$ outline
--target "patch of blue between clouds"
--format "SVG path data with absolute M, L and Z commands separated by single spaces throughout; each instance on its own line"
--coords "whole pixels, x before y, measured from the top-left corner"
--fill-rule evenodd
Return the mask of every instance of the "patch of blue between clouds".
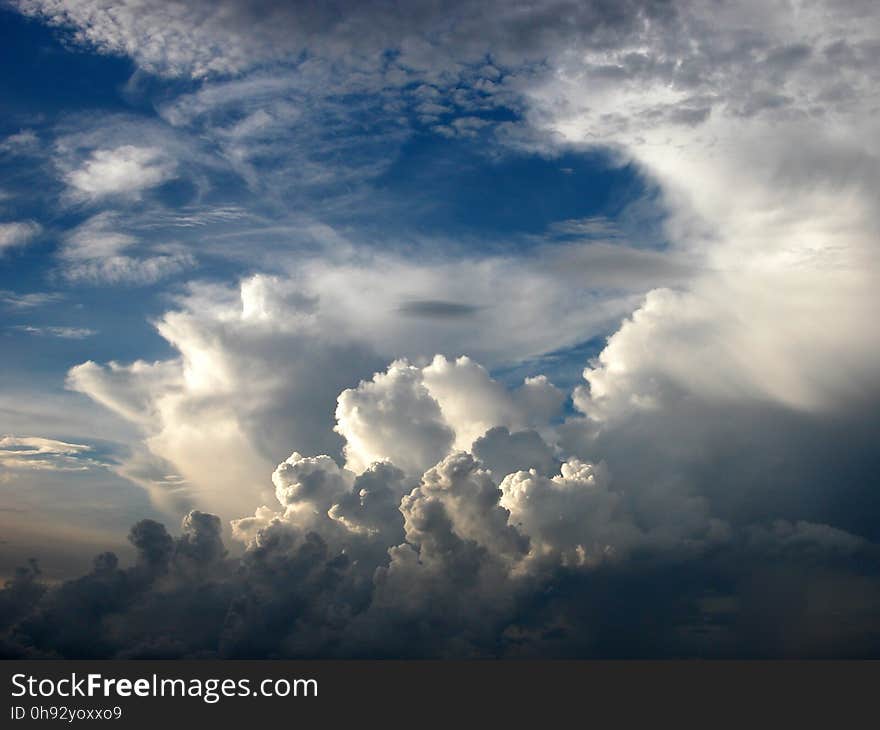
M 362 119 L 365 138 L 376 136 L 360 153 L 385 164 L 379 176 L 366 181 L 367 195 L 385 204 L 329 212 L 328 223 L 342 225 L 349 237 L 381 247 L 383 239 L 405 241 L 408 237 L 442 241 L 444 255 L 518 254 L 551 240 L 567 240 L 553 227 L 571 220 L 601 218 L 620 230 L 628 245 L 665 246 L 658 232 L 663 217 L 650 185 L 632 165 L 622 164 L 603 150 L 571 151 L 554 157 L 503 150 L 490 142 L 493 124 L 518 122 L 517 113 L 504 108 L 479 114 L 489 124 L 472 135 L 451 139 L 415 123 L 410 133 L 384 141 L 382 118 Z M 53 269 L 53 256 L 61 234 L 86 219 L 88 211 L 58 208 L 26 191 L 36 177 L 52 180 L 49 170 L 28 169 L 17 159 L 0 160 L 6 184 L 16 195 L 14 217 L 38 220 L 45 230 L 31 246 L 9 252 L 0 264 L 0 290 L 22 292 L 55 291 L 59 300 L 34 311 L 5 311 L 4 319 L 10 326 L 1 334 L 9 370 L 60 378 L 70 365 L 90 358 L 97 361 L 165 358 L 173 353 L 149 323 L 170 306 L 167 294 L 191 279 L 233 282 L 247 272 L 193 243 L 199 266 L 148 286 L 128 287 L 121 285 L 64 282 Z M 85 112 L 153 115 L 151 98 L 190 86 L 187 82 L 167 82 L 134 72 L 131 61 L 68 48 L 57 32 L 15 14 L 0 10 L 0 60 L 18 72 L 0 77 L 4 136 L 29 127 L 39 133 L 60 114 Z M 584 364 L 602 349 L 604 336 L 494 373 L 499 379 L 512 382 L 541 371 L 565 389 L 579 382 Z M 185 175 L 149 192 L 154 202 L 170 212 L 196 198 L 192 180 Z M 245 187 L 217 171 L 212 202 L 256 209 L 259 204 Z M 81 338 L 38 337 L 15 326 L 85 327 L 84 322 L 97 333 Z M 350 193 L 349 184 L 321 192 L 331 198 Z M 274 164 L 266 159 L 267 173 Z M 357 162 L 369 166 L 369 158 Z
M 396 160 L 375 183 L 379 190 L 407 203 L 404 221 L 418 233 L 450 236 L 462 233 L 470 238 L 481 234 L 487 248 L 496 248 L 492 243 L 502 237 L 520 241 L 522 236 L 543 234 L 552 224 L 568 220 L 601 216 L 613 219 L 629 204 L 645 195 L 649 187 L 631 165 L 617 165 L 604 151 L 572 152 L 555 157 L 511 153 L 489 154 L 479 139 L 448 139 L 438 135 L 423 133 L 415 136 L 403 146 Z
M 0 75 L 0 96 L 3 112 L 0 116 L 0 132 L 13 134 L 21 124 L 32 124 L 45 116 L 76 109 L 108 111 L 120 110 L 128 107 L 119 92 L 131 76 L 134 68 L 130 60 L 91 53 L 63 42 L 63 34 L 40 23 L 0 7 L 0 65 L 8 71 Z

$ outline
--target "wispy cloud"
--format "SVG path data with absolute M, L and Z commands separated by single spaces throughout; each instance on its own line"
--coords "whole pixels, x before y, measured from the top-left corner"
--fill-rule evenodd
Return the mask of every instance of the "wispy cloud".
M 43 306 L 60 301 L 63 298 L 61 294 L 53 292 L 41 292 L 19 293 L 7 290 L 0 290 L 0 304 L 13 309 L 29 309 Z
M 82 339 L 96 335 L 97 331 L 92 329 L 66 326 L 41 326 L 17 325 L 10 328 L 24 333 L 42 337 L 46 336 L 64 339 Z
M 0 438 L 0 466 L 10 470 L 83 471 L 102 466 L 94 457 L 90 446 L 66 442 L 42 437 L 6 435 Z
M 139 284 L 150 284 L 177 273 L 192 266 L 196 260 L 192 255 L 179 247 L 163 244 L 151 244 L 128 232 L 121 229 L 127 220 L 118 213 L 106 211 L 95 215 L 67 234 L 59 254 L 64 276 L 72 281 L 118 284 L 124 283 Z
M 13 248 L 25 246 L 29 243 L 41 232 L 42 228 L 39 224 L 33 221 L 17 221 L 13 222 L 0 223 L 0 257 L 7 251 Z
M 40 142 L 39 138 L 33 130 L 29 129 L 25 129 L 17 133 L 8 136 L 0 142 L 0 153 L 5 154 L 25 154 L 30 153 L 38 149 Z

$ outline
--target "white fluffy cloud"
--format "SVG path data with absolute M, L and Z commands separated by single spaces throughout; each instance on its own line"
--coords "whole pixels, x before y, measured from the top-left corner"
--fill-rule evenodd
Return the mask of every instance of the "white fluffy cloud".
M 362 382 L 358 388 L 346 390 L 340 395 L 336 412 L 337 430 L 346 440 L 345 453 L 347 466 L 359 472 L 373 462 L 389 459 L 411 474 L 418 474 L 441 459 L 451 448 L 455 434 L 445 420 L 438 404 L 423 382 L 421 369 L 402 361 L 397 361 L 384 373 L 377 373 L 370 382 Z
M 491 378 L 483 367 L 464 356 L 452 361 L 438 355 L 427 366 L 418 367 L 401 360 L 392 363 L 386 372 L 375 374 L 371 381 L 363 381 L 357 388 L 345 390 L 339 397 L 336 413 L 336 431 L 346 439 L 345 453 L 347 465 L 357 472 L 374 461 L 389 459 L 409 474 L 418 475 L 437 462 L 452 449 L 469 450 L 476 439 L 495 426 L 516 430 L 531 426 L 546 426 L 561 411 L 562 399 L 561 392 L 543 378 L 528 379 L 519 390 L 511 392 Z
M 151 147 L 140 147 L 132 145 L 124 145 L 111 149 L 96 149 L 82 165 L 66 174 L 66 181 L 73 191 L 75 197 L 93 200 L 111 196 L 137 196 L 143 190 L 157 186 L 174 177 L 176 163 L 160 149 Z
M 99 365 L 89 361 L 70 370 L 69 386 L 88 395 L 142 428 L 146 450 L 173 469 L 188 483 L 190 503 L 219 505 L 212 508 L 228 517 L 243 513 L 265 494 L 261 476 L 270 473 L 275 462 L 292 442 L 309 451 L 334 451 L 338 446 L 332 435 L 332 403 L 341 388 L 357 379 L 371 355 L 360 348 L 327 340 L 315 327 L 309 301 L 290 291 L 274 300 L 260 292 L 260 286 L 244 285 L 237 300 L 230 301 L 225 290 L 196 293 L 186 308 L 168 313 L 158 324 L 159 333 L 180 353 L 176 359 L 161 362 Z M 272 314 L 272 301 L 285 303 L 285 310 Z
M 281 506 L 280 511 L 264 505 L 253 516 L 232 520 L 232 535 L 253 549 L 262 544 L 275 529 L 288 529 L 297 541 L 304 542 L 309 532 L 318 535 L 334 550 L 350 552 L 356 561 L 361 559 L 365 577 L 370 577 L 376 565 L 382 561 L 389 546 L 399 543 L 403 538 L 403 522 L 399 508 L 402 497 L 412 486 L 401 471 L 388 462 L 376 462 L 357 474 L 339 466 L 328 456 L 305 457 L 296 452 L 278 466 L 272 476 L 276 500 Z
M 874 363 L 880 354 L 880 342 L 869 322 L 874 296 L 860 270 L 832 270 L 820 265 L 796 271 L 755 274 L 747 279 L 719 275 L 696 283 L 689 291 L 656 290 L 610 340 L 598 360 L 584 371 L 588 386 L 577 390 L 575 404 L 594 419 L 612 419 L 639 409 L 659 409 L 670 400 L 689 394 L 720 403 L 765 400 L 808 411 L 835 411 L 848 409 L 866 393 L 875 393 L 879 385 Z
M 553 289 L 552 276 L 530 259 L 487 259 L 476 272 L 464 262 L 447 281 L 493 272 L 493 290 L 510 299 L 484 318 L 421 320 L 400 312 L 396 288 L 421 286 L 428 295 L 440 289 L 443 274 L 430 266 L 384 256 L 385 274 L 358 264 L 305 260 L 297 273 L 285 278 L 259 275 L 243 280 L 237 290 L 218 286 L 198 286 L 158 323 L 158 332 L 180 353 L 178 358 L 161 363 L 83 364 L 71 370 L 69 384 L 139 425 L 145 432 L 147 450 L 173 466 L 207 500 L 217 490 L 237 509 L 230 511 L 211 504 L 225 516 L 237 515 L 262 490 L 260 477 L 293 445 L 304 452 L 338 453 L 342 441 L 332 436 L 333 412 L 337 407 L 338 431 L 348 439 L 348 458 L 358 472 L 376 459 L 389 458 L 408 473 L 418 476 L 453 447 L 467 449 L 492 426 L 539 430 L 559 415 L 565 396 L 543 377 L 530 378 L 510 394 L 471 358 L 440 356 L 429 361 L 432 338 L 454 355 L 463 336 L 496 363 L 516 361 L 519 352 L 539 353 L 555 349 L 603 325 L 607 314 L 578 307 L 580 293 L 574 288 Z M 522 297 L 504 285 L 505 273 L 547 294 L 532 298 L 530 317 L 559 324 L 531 330 L 500 324 L 515 321 Z M 71 243 L 70 255 L 93 255 L 93 246 L 135 246 L 104 224 L 86 226 Z M 371 381 L 337 396 L 401 353 L 424 365 L 398 363 Z M 397 435 L 399 445 L 376 434 L 381 428 Z M 574 318 L 584 324 L 567 326 Z
M 391 561 L 376 580 L 380 599 L 386 590 L 421 584 L 426 592 L 422 610 L 457 580 L 476 581 L 470 586 L 486 599 L 494 589 L 509 592 L 517 580 L 563 567 L 592 568 L 609 561 L 624 560 L 637 548 L 700 549 L 729 540 L 729 526 L 709 512 L 707 502 L 687 489 L 658 480 L 614 482 L 607 466 L 575 455 L 559 460 L 563 432 L 543 417 L 559 415 L 546 401 L 559 408 L 558 393 L 546 380 L 535 378 L 512 392 L 490 378 L 483 368 L 465 357 L 453 362 L 439 355 L 421 368 L 402 360 L 339 395 L 336 430 L 345 440 L 345 467 L 327 455 L 308 457 L 296 452 L 278 466 L 272 476 L 280 509 L 263 506 L 253 516 L 233 521 L 233 534 L 251 546 L 259 546 L 279 527 L 292 529 L 300 542 L 311 530 L 336 549 L 368 550 L 373 561 L 387 550 Z M 538 422 L 549 443 L 535 430 L 510 431 L 508 427 Z M 529 388 L 539 387 L 543 398 L 522 399 Z M 468 444 L 463 450 L 458 443 L 463 435 Z
M 864 23 L 871 10 L 857 3 L 841 5 L 810 4 L 794 14 L 784 3 L 713 5 L 681 4 L 675 30 L 659 26 L 633 42 L 606 49 L 588 49 L 564 58 L 553 75 L 539 80 L 529 89 L 534 124 L 572 144 L 611 143 L 659 183 L 670 215 L 666 228 L 671 246 L 700 257 L 705 263 L 677 287 L 656 289 L 613 337 L 599 359 L 584 372 L 589 385 L 577 395 L 578 405 L 598 421 L 643 408 L 662 408 L 664 401 L 687 394 L 721 402 L 756 398 L 808 411 L 843 408 L 880 385 L 876 365 L 880 342 L 871 314 L 880 304 L 874 281 L 880 268 L 876 245 L 878 218 L 873 200 L 878 178 L 877 124 L 869 109 L 876 104 L 877 86 L 865 71 L 876 46 L 876 23 Z
M 582 565 L 597 564 L 608 558 L 616 557 L 639 542 L 643 535 L 626 509 L 621 495 L 609 489 L 610 478 L 602 464 L 593 465 L 572 458 L 562 464 L 560 474 L 547 478 L 533 470 L 516 472 L 506 476 L 500 485 L 502 496 L 499 503 L 510 512 L 510 521 L 531 538 L 529 559 L 539 564 L 547 560 L 565 565 Z
M 702 512 L 699 519 L 685 520 L 673 494 L 660 497 L 669 509 L 656 511 L 653 525 L 640 524 L 639 513 L 658 498 L 652 484 L 637 490 L 616 487 L 605 466 L 572 457 L 545 475 L 530 467 L 507 474 L 502 480 L 469 452 L 451 450 L 452 432 L 441 441 L 448 452 L 419 477 L 407 477 L 388 460 L 345 469 L 327 455 L 308 457 L 295 453 L 277 467 L 273 476 L 278 507 L 261 506 L 253 516 L 233 520 L 233 533 L 256 559 L 280 549 L 291 555 L 319 544 L 346 559 L 336 565 L 348 572 L 345 594 L 364 589 L 372 597 L 344 632 L 368 636 L 385 651 L 407 653 L 393 638 L 394 626 L 414 626 L 409 640 L 417 642 L 417 652 L 466 655 L 477 646 L 493 646 L 506 626 L 517 620 L 516 607 L 548 590 L 562 570 L 586 579 L 591 570 L 615 570 L 639 550 L 646 555 L 659 548 L 694 557 L 731 545 L 732 533 L 725 523 Z M 427 410 L 435 423 L 440 415 L 438 407 L 426 408 L 427 392 L 414 393 L 420 369 L 397 361 L 386 373 L 352 392 L 368 399 L 381 389 L 384 406 L 394 405 L 397 418 L 409 416 L 415 429 Z M 382 408 L 374 401 L 357 414 L 364 428 L 374 418 L 373 449 L 382 455 L 401 448 L 398 432 L 387 429 Z M 340 397 L 347 407 L 360 408 L 364 403 Z M 811 525 L 804 533 L 824 534 L 820 525 Z

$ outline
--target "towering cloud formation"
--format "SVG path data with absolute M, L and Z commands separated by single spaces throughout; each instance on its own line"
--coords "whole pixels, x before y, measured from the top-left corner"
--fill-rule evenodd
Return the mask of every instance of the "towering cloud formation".
M 304 452 L 338 455 L 345 439 L 345 459 L 358 472 L 377 459 L 389 459 L 406 472 L 417 477 L 452 448 L 467 449 L 491 427 L 500 426 L 510 430 L 543 429 L 560 414 L 566 395 L 541 376 L 529 377 L 510 393 L 471 358 L 438 356 L 421 367 L 401 360 L 357 387 L 338 393 L 384 365 L 380 353 L 411 349 L 415 360 L 425 361 L 410 336 L 431 326 L 410 321 L 391 305 L 370 310 L 354 306 L 373 290 L 360 291 L 362 271 L 310 261 L 298 277 L 287 279 L 257 275 L 243 280 L 238 289 L 195 287 L 178 310 L 167 313 L 158 324 L 159 333 L 179 352 L 179 358 L 151 363 L 84 363 L 71 369 L 67 383 L 141 427 L 145 445 L 126 472 L 147 486 L 162 507 L 183 500 L 234 518 L 267 496 L 260 477 L 294 446 Z M 502 331 L 487 335 L 480 347 L 499 362 L 524 345 L 540 353 L 548 341 L 563 342 L 581 330 L 573 322 L 596 322 L 596 312 L 575 310 L 576 292 L 564 291 L 538 306 L 549 320 L 560 319 L 558 327 L 506 334 L 517 314 L 502 306 L 487 323 L 465 323 L 452 329 L 436 324 L 438 339 L 451 347 L 462 327 L 470 337 L 505 323 Z M 418 282 L 432 267 L 396 260 L 394 273 Z M 510 262 L 491 258 L 480 263 L 486 270 L 507 269 Z M 474 277 L 465 261 L 456 266 L 457 274 Z M 553 285 L 549 272 L 537 277 L 541 286 Z M 163 477 L 176 473 L 187 482 L 168 482 Z M 334 437 L 332 416 L 335 403 L 337 424 Z
M 413 394 L 421 369 L 393 363 L 387 372 L 340 397 L 340 404 L 356 405 L 344 396 L 374 393 L 371 384 L 390 386 L 382 395 L 404 394 L 395 401 L 395 428 L 382 428 L 386 414 L 379 407 L 359 413 L 361 426 L 377 418 L 370 446 L 379 453 L 400 447 L 400 430 L 415 429 L 418 459 L 426 453 L 417 436 L 426 436 L 443 458 L 418 477 L 382 459 L 365 467 L 344 468 L 328 456 L 292 455 L 273 472 L 277 507 L 260 507 L 253 516 L 233 520 L 233 535 L 247 545 L 240 561 L 227 558 L 218 517 L 192 510 L 173 539 L 157 521 L 142 520 L 129 536 L 139 555 L 136 566 L 121 570 L 114 554 L 98 555 L 92 573 L 48 591 L 41 586 L 35 569 L 22 571 L 0 593 L 6 656 L 507 656 L 508 655 L 870 655 L 875 651 L 871 614 L 877 603 L 851 597 L 880 595 L 880 553 L 875 544 L 824 524 L 778 521 L 769 524 L 733 523 L 712 517 L 706 505 L 661 483 L 619 484 L 605 466 L 570 457 L 547 477 L 549 448 L 535 431 L 513 432 L 498 426 L 476 441 L 474 451 L 519 439 L 534 446 L 514 453 L 524 464 L 500 479 L 469 452 L 453 450 L 454 432 L 424 388 Z M 766 590 L 783 576 L 788 597 L 816 589 L 834 600 L 821 606 L 797 601 L 768 610 Z M 434 427 L 421 432 L 426 410 Z
M 253 191 L 282 185 L 274 167 L 261 179 L 252 161 L 277 153 L 282 171 L 303 168 L 311 186 L 373 174 L 349 146 L 347 163 L 332 172 L 282 150 L 276 139 L 283 129 L 321 127 L 304 109 L 330 109 L 353 125 L 328 99 L 373 96 L 394 121 L 411 113 L 423 130 L 458 139 L 479 133 L 499 149 L 549 156 L 599 146 L 655 184 L 665 217 L 653 252 L 611 238 L 600 220 L 557 222 L 554 241 L 523 252 L 417 256 L 373 248 L 321 226 L 287 259 L 273 250 L 237 287 L 193 283 L 156 325 L 176 355 L 164 361 L 77 365 L 68 384 L 140 426 L 144 440 L 128 468 L 169 512 L 186 512 L 181 538 L 148 521 L 131 531 L 139 562 L 126 570 L 105 554 L 88 575 L 45 593 L 33 568 L 12 578 L 1 601 L 8 654 L 134 656 L 876 656 L 880 602 L 877 503 L 880 367 L 878 223 L 877 10 L 869 3 L 480 2 L 334 5 L 334 12 L 302 4 L 124 2 L 19 0 L 22 11 L 72 31 L 76 39 L 104 52 L 127 54 L 148 72 L 206 80 L 199 89 L 161 105 L 164 123 L 210 141 Z M 119 143 L 77 159 L 63 179 L 82 202 L 106 199 L 105 181 L 130 176 L 113 190 L 132 200 L 173 177 L 179 169 L 154 148 Z M 608 334 L 570 398 L 540 374 L 508 388 L 492 372 Z M 134 244 L 97 215 L 66 238 L 61 257 L 90 260 Z M 246 549 L 240 561 L 227 557 L 220 537 L 225 520 Z M 22 243 L 20 228 L 7 228 L 9 242 Z M 388 23 L 367 23 L 380 10 Z
M 492 379 L 483 367 L 464 356 L 452 362 L 438 354 L 429 365 L 420 368 L 403 361 L 393 362 L 385 373 L 377 373 L 370 382 L 362 382 L 358 388 L 344 391 L 339 397 L 336 413 L 337 422 L 336 431 L 346 439 L 345 456 L 349 467 L 358 471 L 375 460 L 388 459 L 411 474 L 420 474 L 448 453 L 451 447 L 467 449 L 491 427 L 522 428 L 533 425 L 547 426 L 561 411 L 564 395 L 543 377 L 528 378 L 518 390 L 510 392 Z
M 181 171 L 173 159 L 186 132 L 212 141 L 256 190 L 262 182 L 251 158 L 267 151 L 285 126 L 312 131 L 328 119 L 302 116 L 341 95 L 376 94 L 389 109 L 408 109 L 428 126 L 473 130 L 473 114 L 485 116 L 484 134 L 501 147 L 549 155 L 601 146 L 655 183 L 665 212 L 662 252 L 594 241 L 544 247 L 536 254 L 440 256 L 430 262 L 370 249 L 324 227 L 307 246 L 321 253 L 269 257 L 276 276 L 245 277 L 238 291 L 199 286 L 159 323 L 159 332 L 180 355 L 175 361 L 104 366 L 86 362 L 70 372 L 70 385 L 140 422 L 146 435 L 141 457 L 157 475 L 180 474 L 191 494 L 175 482 L 175 494 L 232 518 L 263 494 L 257 477 L 292 450 L 337 456 L 343 443 L 329 430 L 335 396 L 367 377 L 339 403 L 337 433 L 347 439 L 345 461 L 358 471 L 377 458 L 390 458 L 408 474 L 427 470 L 448 448 L 467 449 L 491 427 L 540 431 L 553 417 L 554 395 L 542 415 L 537 382 L 509 395 L 480 383 L 480 370 L 455 359 L 463 352 L 492 369 L 570 347 L 620 327 L 596 361 L 589 363 L 573 403 L 589 420 L 566 428 L 566 453 L 590 453 L 609 428 L 638 429 L 664 411 L 676 423 L 683 398 L 704 416 L 707 440 L 729 404 L 842 417 L 878 396 L 880 341 L 872 316 L 877 309 L 877 147 L 874 10 L 858 2 L 808 5 L 676 2 L 576 3 L 565 2 L 416 4 L 411 9 L 344 3 L 332 15 L 302 4 L 196 3 L 192 8 L 165 2 L 108 5 L 100 0 L 76 3 L 30 1 L 17 3 L 22 11 L 73 32 L 75 39 L 103 52 L 124 53 L 155 74 L 205 79 L 200 89 L 162 104 L 175 154 L 160 153 L 158 144 L 114 142 L 66 161 L 65 181 L 81 193 L 101 198 L 103 182 L 130 170 L 120 192 L 135 195 Z M 120 250 L 134 241 L 97 216 L 69 236 L 62 255 L 81 275 L 131 280 Z M 557 223 L 557 234 L 584 236 L 609 232 L 596 222 Z M 168 254 L 144 275 L 151 280 L 186 266 L 191 260 Z M 420 402 L 423 417 L 402 433 L 396 410 Z M 399 444 L 376 448 L 372 429 L 397 431 Z M 484 111 L 515 110 L 517 121 L 498 122 Z M 370 382 L 367 376 L 402 356 L 408 360 Z M 159 496 L 165 488 L 141 469 L 138 476 Z M 95 261 L 95 252 L 110 252 L 120 270 Z M 283 184 L 267 171 L 265 184 Z M 425 364 L 438 351 L 446 361 Z M 296 62 L 307 48 L 310 62 Z

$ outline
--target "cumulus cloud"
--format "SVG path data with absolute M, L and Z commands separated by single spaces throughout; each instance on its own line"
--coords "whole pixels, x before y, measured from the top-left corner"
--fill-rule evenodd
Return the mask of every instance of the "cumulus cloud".
M 144 520 L 132 527 L 129 539 L 139 554 L 134 566 L 122 569 L 112 552 L 97 556 L 91 573 L 47 590 L 35 566 L 21 570 L 0 593 L 3 656 L 119 657 L 554 656 L 864 656 L 875 651 L 871 615 L 880 598 L 877 545 L 829 525 L 782 520 L 733 530 L 714 519 L 668 543 L 658 542 L 640 522 L 635 504 L 604 466 L 569 457 L 552 477 L 531 469 L 509 473 L 500 483 L 471 453 L 451 452 L 414 482 L 388 462 L 375 462 L 357 475 L 325 455 L 309 457 L 294 453 L 274 470 L 276 509 L 265 506 L 233 523 L 233 535 L 247 544 L 242 559 L 230 559 L 223 544 L 219 517 L 194 510 L 185 516 L 177 539 L 156 521 Z M 782 575 L 786 596 L 826 589 L 839 598 L 821 605 L 785 600 L 768 610 L 767 591 Z
M 692 419 L 663 410 L 669 435 L 640 441 L 632 420 L 601 425 L 580 417 L 559 421 L 560 393 L 540 376 L 513 390 L 500 386 L 475 361 L 437 357 L 421 367 L 400 360 L 338 397 L 338 432 L 345 437 L 345 466 L 332 456 L 294 453 L 274 469 L 274 501 L 232 521 L 232 536 L 246 545 L 241 561 L 227 558 L 218 518 L 197 511 L 185 517 L 182 537 L 172 539 L 158 523 L 145 520 L 131 531 L 141 558 L 133 568 L 120 570 L 112 556 L 98 556 L 93 573 L 31 600 L 12 622 L 4 651 L 9 655 L 292 657 L 361 656 L 861 656 L 873 653 L 871 611 L 880 596 L 877 544 L 846 530 L 801 518 L 768 521 L 769 492 L 753 514 L 728 509 L 699 479 L 679 478 L 682 446 L 719 458 L 706 417 Z M 824 589 L 842 597 L 824 608 L 787 601 L 770 608 L 766 596 L 782 577 L 787 596 Z M 102 618 L 87 645 L 73 639 L 83 618 Z M 785 453 L 775 443 L 750 455 L 772 475 L 772 453 Z M 181 614 L 197 606 L 203 619 L 198 630 L 186 635 Z M 493 423 L 467 450 L 457 450 L 458 435 Z M 93 609 L 95 590 L 126 597 Z M 114 404 L 153 419 L 134 392 L 130 404 Z M 262 298 L 247 310 L 259 319 L 274 307 Z M 748 471 L 731 459 L 726 465 L 733 479 L 749 479 Z M 541 432 L 493 424 L 507 422 L 541 424 Z M 58 611 L 61 600 L 83 606 L 84 613 Z M 781 430 L 768 422 L 767 433 L 803 431 L 803 424 Z M 702 440 L 679 430 L 684 423 L 703 432 Z M 472 415 L 450 393 L 474 403 Z M 609 463 L 589 458 L 590 451 L 609 455 Z M 418 461 L 437 459 L 420 474 Z M 656 452 L 672 446 L 665 463 Z M 223 505 L 222 492 L 205 495 Z
M 66 175 L 66 182 L 71 187 L 75 197 L 90 200 L 94 200 L 109 196 L 137 196 L 142 190 L 154 187 L 174 177 L 175 171 L 175 162 L 168 158 L 162 150 L 155 148 L 125 145 L 112 149 L 96 149 L 80 168 L 73 170 Z
M 111 364 L 83 363 L 70 371 L 68 384 L 142 427 L 145 448 L 206 495 L 204 506 L 231 518 L 250 505 L 249 500 L 262 492 L 259 478 L 296 443 L 301 451 L 339 454 L 343 442 L 332 434 L 334 406 L 337 414 L 337 432 L 348 440 L 347 457 L 358 471 L 376 459 L 390 458 L 407 473 L 417 476 L 443 456 L 451 444 L 465 450 L 490 427 L 503 426 L 511 430 L 540 429 L 559 417 L 566 395 L 543 377 L 530 378 L 510 394 L 470 357 L 453 358 L 463 335 L 501 363 L 516 358 L 519 352 L 544 352 L 582 335 L 588 323 L 567 328 L 568 321 L 605 322 L 606 312 L 579 308 L 580 293 L 564 288 L 554 293 L 550 274 L 519 272 L 548 298 L 532 298 L 530 318 L 559 321 L 559 327 L 528 330 L 495 324 L 516 319 L 526 308 L 520 297 L 503 285 L 505 275 L 518 267 L 506 259 L 489 260 L 480 266 L 496 279 L 495 291 L 511 299 L 477 328 L 442 334 L 449 321 L 438 322 L 435 332 L 403 318 L 385 301 L 397 301 L 393 289 L 424 282 L 424 288 L 439 288 L 447 277 L 435 267 L 385 256 L 390 269 L 380 278 L 376 268 L 356 265 L 344 257 L 341 264 L 304 260 L 299 272 L 288 277 L 257 275 L 244 279 L 236 288 L 197 286 L 158 322 L 158 331 L 180 355 L 158 363 Z M 119 246 L 119 235 L 103 218 L 76 235 L 69 255 L 91 255 L 92 246 Z M 439 333 L 448 343 L 449 354 L 427 361 L 429 342 Z M 358 382 L 402 352 L 412 356 L 357 387 Z M 376 429 L 396 434 L 400 447 L 383 438 L 383 452 L 376 449 Z M 211 500 L 218 491 L 238 507 L 227 512 Z M 477 276 L 466 263 L 454 266 L 462 276 Z
M 167 314 L 159 324 L 159 332 L 179 351 L 179 357 L 167 361 L 101 365 L 89 361 L 70 370 L 67 385 L 88 395 L 141 428 L 145 450 L 186 482 L 191 501 L 219 512 L 227 518 L 239 515 L 266 491 L 258 474 L 267 473 L 293 442 L 304 450 L 335 453 L 339 447 L 332 433 L 332 404 L 341 389 L 356 380 L 373 359 L 369 349 L 327 339 L 315 326 L 311 302 L 291 288 L 262 286 L 259 279 L 241 288 L 236 301 L 225 290 L 196 293 L 187 307 Z
M 253 550 L 265 544 L 267 537 L 282 531 L 291 542 L 308 541 L 310 533 L 317 536 L 334 550 L 355 553 L 362 558 L 356 567 L 368 579 L 377 565 L 383 561 L 387 547 L 403 540 L 403 522 L 399 509 L 401 498 L 412 485 L 402 471 L 389 462 L 374 462 L 359 475 L 340 467 L 328 456 L 307 457 L 294 453 L 277 467 L 272 477 L 277 502 L 282 506 L 280 512 L 263 505 L 253 516 L 233 520 L 232 535 Z
M 752 280 L 747 293 L 735 285 L 685 293 L 659 289 L 650 293 L 642 307 L 611 338 L 596 362 L 583 372 L 588 385 L 575 393 L 575 405 L 595 419 L 613 418 L 636 410 L 663 408 L 663 402 L 687 393 L 721 403 L 751 399 L 766 399 L 792 407 L 811 410 L 845 409 L 866 392 L 876 393 L 877 386 L 870 360 L 879 344 L 865 327 L 867 314 L 863 301 L 850 309 L 847 302 L 830 314 L 831 299 L 820 304 L 804 291 L 794 291 L 790 283 L 783 289 L 766 285 L 763 302 L 751 295 L 759 284 Z M 813 323 L 804 329 L 796 328 L 796 320 Z M 807 341 L 803 334 L 815 326 L 815 335 Z M 827 292 L 832 283 L 824 281 Z
M 529 425 L 546 426 L 561 410 L 563 395 L 545 377 L 529 378 L 513 393 L 491 378 L 482 366 L 465 356 L 452 361 L 439 355 L 422 368 L 397 360 L 383 373 L 376 373 L 371 381 L 362 381 L 357 388 L 344 391 L 339 397 L 336 412 L 336 431 L 346 439 L 345 452 L 347 466 L 357 472 L 373 461 L 390 460 L 411 474 L 419 474 L 454 448 L 470 449 L 475 440 L 494 427 L 523 428 Z
M 627 42 L 613 48 L 592 49 L 560 66 L 556 75 L 535 82 L 531 107 L 535 123 L 572 144 L 591 144 L 598 140 L 615 145 L 659 183 L 668 210 L 667 235 L 674 249 L 703 252 L 705 265 L 674 287 L 656 288 L 610 341 L 606 349 L 584 374 L 588 384 L 576 397 L 577 405 L 597 421 L 613 419 L 635 410 L 659 408 L 680 397 L 692 397 L 720 403 L 756 399 L 812 411 L 846 410 L 865 393 L 877 394 L 876 360 L 880 345 L 868 314 L 879 304 L 870 282 L 877 270 L 876 246 L 877 218 L 872 199 L 877 170 L 876 131 L 868 108 L 876 97 L 876 86 L 852 57 L 845 71 L 832 57 L 838 42 L 866 50 L 873 41 L 857 2 L 825 12 L 823 3 L 813 4 L 795 19 L 784 4 L 768 3 L 748 19 L 735 3 L 720 7 L 721 20 L 698 4 L 682 4 L 675 32 L 660 27 L 640 38 L 638 50 Z M 821 38 L 804 47 L 802 42 L 806 28 L 821 28 Z M 682 112 L 704 106 L 711 111 L 682 123 Z M 689 49 L 683 44 L 698 36 L 701 40 Z
M 638 543 L 642 535 L 623 505 L 621 496 L 608 488 L 609 477 L 602 464 L 592 465 L 573 458 L 562 464 L 560 473 L 550 478 L 541 475 L 534 469 L 514 472 L 505 477 L 500 486 L 502 494 L 500 504 L 510 512 L 510 520 L 531 537 L 531 560 L 540 561 L 549 558 L 563 565 L 574 565 L 599 562 Z
M 446 423 L 439 405 L 422 382 L 422 370 L 403 361 L 392 364 L 385 373 L 377 373 L 371 382 L 364 382 L 356 389 L 347 390 L 340 396 L 336 413 L 337 431 L 346 438 L 346 463 L 355 470 L 362 469 L 375 460 L 389 459 L 399 464 L 410 473 L 422 471 L 449 451 L 454 439 L 454 432 Z
M 515 431 L 512 434 L 506 426 L 498 426 L 488 429 L 484 435 L 474 440 L 472 451 L 497 479 L 514 472 L 533 469 L 539 474 L 550 475 L 558 471 L 559 461 L 553 450 L 542 438 L 539 433 L 533 430 Z

